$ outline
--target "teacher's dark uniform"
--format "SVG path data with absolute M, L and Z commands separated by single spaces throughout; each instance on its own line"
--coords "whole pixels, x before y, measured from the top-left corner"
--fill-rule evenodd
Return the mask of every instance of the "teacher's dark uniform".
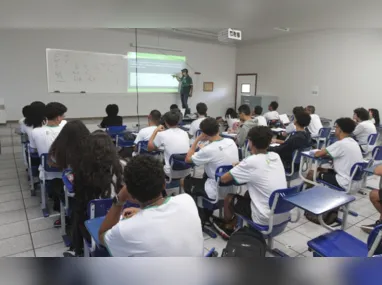
M 188 107 L 188 99 L 190 95 L 191 87 L 192 89 L 193 83 L 192 78 L 187 74 L 188 75 L 183 75 L 180 79 L 181 84 L 180 91 L 182 107 L 184 109 L 186 109 L 186 113 L 189 114 L 190 112 L 189 108 Z

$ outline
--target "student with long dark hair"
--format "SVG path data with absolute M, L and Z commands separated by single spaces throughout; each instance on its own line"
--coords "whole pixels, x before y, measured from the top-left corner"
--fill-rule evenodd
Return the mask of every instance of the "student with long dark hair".
M 380 120 L 379 111 L 377 109 L 371 108 L 373 109 L 369 109 L 369 111 L 370 117 L 372 121 L 375 125 L 377 127 L 381 126 L 380 125 Z
M 53 143 L 50 149 L 50 156 L 55 165 L 62 169 L 71 168 L 75 166 L 78 162 L 81 156 L 82 147 L 86 138 L 90 135 L 89 131 L 82 121 L 78 120 L 67 122 L 63 128 L 56 139 Z
M 116 147 L 108 134 L 102 131 L 96 131 L 89 135 L 85 140 L 81 148 L 81 153 L 79 161 L 73 165 L 74 181 L 75 203 L 73 211 L 72 245 L 74 250 L 74 255 L 79 256 L 83 254 L 83 238 L 90 240 L 90 237 L 83 223 L 89 218 L 87 215 L 87 205 L 92 199 L 109 198 L 114 197 L 119 191 L 123 184 L 123 168 L 125 164 L 118 156 Z M 73 255 L 69 251 L 63 256 Z

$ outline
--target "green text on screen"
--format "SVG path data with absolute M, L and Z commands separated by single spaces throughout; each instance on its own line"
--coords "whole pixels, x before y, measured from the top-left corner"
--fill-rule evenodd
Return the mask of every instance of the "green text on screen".
M 173 77 L 174 74 L 179 74 L 186 64 L 186 57 L 182 56 L 147 53 L 142 53 L 128 52 L 128 92 L 136 92 L 137 75 L 136 68 L 138 66 L 138 92 L 155 93 L 177 93 L 179 90 L 179 83 L 176 78 Z

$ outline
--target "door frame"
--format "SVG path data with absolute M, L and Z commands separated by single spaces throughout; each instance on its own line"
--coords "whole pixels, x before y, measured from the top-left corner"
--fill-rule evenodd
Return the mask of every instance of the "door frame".
M 254 96 L 257 96 L 257 88 L 258 74 L 256 73 L 238 73 L 237 75 L 236 73 L 236 77 L 235 94 L 235 102 L 234 100 L 235 104 L 235 111 L 237 108 L 237 96 L 238 78 L 240 76 L 256 76 L 256 80 Z

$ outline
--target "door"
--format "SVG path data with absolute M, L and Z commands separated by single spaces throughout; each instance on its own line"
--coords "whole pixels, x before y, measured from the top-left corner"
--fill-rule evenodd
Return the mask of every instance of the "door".
M 253 73 L 254 74 L 237 74 L 236 77 L 236 83 L 235 104 L 235 109 L 236 109 L 240 106 L 241 102 L 241 97 L 242 95 L 249 96 L 256 96 L 257 86 L 257 74 Z

